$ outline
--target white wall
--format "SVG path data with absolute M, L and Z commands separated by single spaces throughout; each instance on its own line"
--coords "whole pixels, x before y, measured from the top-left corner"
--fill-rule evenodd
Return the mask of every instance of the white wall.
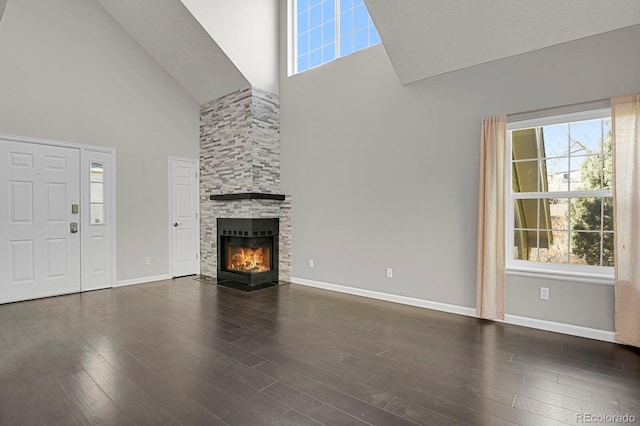
M 278 94 L 278 0 L 243 0 L 239 1 L 219 0 L 180 0 L 184 4 L 252 85 L 273 93 Z
M 377 46 L 289 78 L 286 74 L 286 26 L 282 25 L 280 74 L 282 190 L 293 198 L 293 277 L 300 278 L 469 307 L 475 307 L 476 248 L 480 123 L 483 116 L 532 110 L 606 98 L 640 90 L 640 58 L 637 41 L 640 37 L 640 25 L 630 28 L 478 66 L 401 87 L 382 45 Z M 573 294 L 572 303 L 551 303 L 549 311 L 522 309 L 535 301 L 540 281 L 508 278 L 507 309 L 509 313 L 611 330 L 613 314 L 611 287 L 566 285 Z M 385 278 L 385 267 L 393 267 L 393 279 Z M 316 261 L 313 269 L 307 267 L 308 258 Z M 552 302 L 558 292 L 552 289 Z M 286 15 L 282 6 L 281 21 Z
M 633 0 L 604 1 L 600 0 L 539 0 L 531 1 L 491 0 L 458 1 L 444 0 L 403 0 L 399 8 L 397 2 L 385 0 L 365 0 L 366 5 L 392 59 L 401 81 L 407 83 L 503 58 L 622 28 L 640 23 L 640 2 Z
M 17 0 L 8 3 L 0 28 L 0 133 L 92 145 L 112 147 L 117 150 L 117 241 L 118 267 L 117 280 L 126 280 L 169 273 L 168 155 L 197 158 L 199 134 L 199 108 L 196 102 L 131 39 L 96 2 L 84 0 Z M 151 265 L 145 265 L 146 256 L 151 257 Z

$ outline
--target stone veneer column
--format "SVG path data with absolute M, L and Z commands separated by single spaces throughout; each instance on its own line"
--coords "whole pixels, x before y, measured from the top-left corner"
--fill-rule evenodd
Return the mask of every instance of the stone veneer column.
M 281 281 L 289 281 L 291 268 L 291 200 L 288 195 L 284 201 L 263 200 L 211 201 L 209 195 L 251 192 L 280 193 L 279 99 L 277 95 L 252 87 L 232 93 L 201 106 L 200 135 L 200 190 L 201 212 L 201 275 L 213 276 L 217 275 L 216 218 L 280 218 L 279 253 L 279 276 Z

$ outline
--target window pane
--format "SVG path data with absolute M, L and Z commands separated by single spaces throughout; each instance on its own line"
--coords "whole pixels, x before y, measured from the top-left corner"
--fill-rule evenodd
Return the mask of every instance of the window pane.
M 299 14 L 297 20 L 297 30 L 298 34 L 300 34 L 309 30 L 309 13 L 305 11 L 305 12 Z
M 91 204 L 90 219 L 90 224 L 103 224 L 105 223 L 104 216 L 104 205 L 102 204 Z
M 360 5 L 354 9 L 353 15 L 354 17 L 354 25 L 353 23 L 354 30 L 364 29 L 367 25 L 369 16 L 367 11 L 364 5 Z
M 336 15 L 335 10 L 335 1 L 333 0 L 324 0 L 323 5 L 323 20 L 325 21 L 329 19 L 333 19 Z
M 512 169 L 512 188 L 513 192 L 538 192 L 538 162 L 534 160 L 535 161 L 530 161 L 514 162 Z
M 323 48 L 323 63 L 335 59 L 335 43 L 331 43 Z
M 103 182 L 104 174 L 104 167 L 103 163 L 97 162 L 91 162 L 90 165 L 90 182 Z
M 602 199 L 598 198 L 575 198 L 577 199 L 572 199 L 570 217 L 571 230 L 582 231 L 588 230 L 593 231 L 599 231 L 602 229 L 601 214 L 601 207 Z
M 614 231 L 613 224 L 613 217 L 614 211 L 613 198 L 609 197 L 603 199 L 603 231 Z
M 569 191 L 571 175 L 569 169 L 569 158 L 553 158 L 551 159 L 542 159 L 541 162 L 543 170 L 546 170 L 546 182 L 542 182 L 542 190 L 553 192 L 564 191 Z
M 308 53 L 309 49 L 309 33 L 307 32 L 308 33 L 301 34 L 298 38 L 297 42 L 298 56 Z
M 571 177 L 572 183 L 572 190 L 598 190 L 602 188 L 603 168 L 603 157 L 600 155 L 595 155 L 591 156 L 587 156 L 571 157 L 572 167 Z
M 585 155 L 599 153 L 601 152 L 602 140 L 602 122 L 601 118 L 596 120 L 584 121 L 570 124 L 571 150 L 571 155 Z
M 321 0 L 309 0 L 309 6 L 312 7 L 321 3 L 323 1 Z
M 309 56 L 309 65 L 310 67 L 314 67 L 320 65 L 322 62 L 322 49 L 318 49 L 313 51 L 312 51 Z
M 553 263 L 569 263 L 569 257 L 568 253 L 569 245 L 569 232 L 558 231 L 548 232 L 542 232 L 541 230 L 540 235 L 541 247 L 539 251 L 539 257 L 537 261 Z
M 514 160 L 535 159 L 539 157 L 538 152 L 537 133 L 536 129 L 523 129 L 512 132 L 512 154 Z
M 323 39 L 323 43 L 324 45 L 335 42 L 335 31 L 336 33 L 335 24 L 335 20 L 334 19 L 327 21 L 323 26 L 323 36 L 322 34 Z
M 318 28 L 313 29 L 309 35 L 309 50 L 313 50 L 317 49 L 322 46 L 322 27 L 318 27 Z
M 525 231 L 516 229 L 514 232 L 514 259 L 521 260 L 528 260 L 528 257 L 525 255 L 529 252 L 525 244 L 524 243 L 526 238 Z
M 522 199 L 518 200 L 515 200 L 514 209 L 514 228 L 535 229 L 539 228 L 538 215 L 538 210 L 539 200 L 535 199 Z
M 349 11 L 340 15 L 340 36 L 348 35 L 349 34 L 353 32 L 353 15 L 352 11 Z
M 317 5 L 317 6 L 311 8 L 309 14 L 309 28 L 314 28 L 322 24 L 322 9 L 321 5 Z
M 299 14 L 309 8 L 309 0 L 297 0 L 297 10 Z
M 614 234 L 606 231 L 603 235 L 603 259 L 602 266 L 614 266 Z
M 90 183 L 90 202 L 93 203 L 101 203 L 103 202 L 103 198 L 104 190 L 103 183 L 97 183 L 94 182 Z
M 605 155 L 603 163 L 603 176 L 602 187 L 603 189 L 612 190 L 613 188 L 612 183 L 613 179 L 613 175 L 612 171 L 613 167 L 613 160 L 611 155 Z M 608 146 L 609 151 L 611 148 L 611 144 L 609 141 L 605 146 L 605 152 Z
M 322 45 L 322 31 L 321 27 L 320 27 L 313 29 L 310 33 L 310 50 L 314 50 L 320 48 Z
M 298 57 L 297 68 L 298 72 L 300 72 L 304 71 L 309 68 L 309 54 L 305 54 Z
M 549 206 L 551 221 L 551 229 L 556 230 L 569 230 L 569 203 L 567 199 L 549 199 Z
M 353 52 L 352 43 L 352 37 L 350 36 L 345 36 L 347 37 L 342 37 L 340 40 L 340 56 L 344 56 L 349 54 Z
M 583 182 L 582 170 L 582 166 L 585 161 L 588 158 L 584 156 L 572 156 L 570 159 L 570 186 L 571 190 L 584 190 L 589 189 L 587 185 Z M 597 187 L 592 189 L 599 189 L 599 183 Z M 596 170 L 596 178 L 598 172 Z
M 558 124 L 560 125 L 547 126 L 543 127 L 544 151 L 544 155 L 547 157 L 560 157 L 567 156 L 569 152 L 569 131 L 568 124 Z
M 358 51 L 364 49 L 368 47 L 368 31 L 365 27 L 365 29 L 358 31 L 354 34 L 353 43 L 353 49 L 354 51 Z
M 352 8 L 353 6 L 353 0 L 340 0 L 340 11 L 343 12 Z
M 601 243 L 602 233 L 598 232 L 571 232 L 571 246 L 570 261 L 572 264 L 593 265 L 600 266 Z

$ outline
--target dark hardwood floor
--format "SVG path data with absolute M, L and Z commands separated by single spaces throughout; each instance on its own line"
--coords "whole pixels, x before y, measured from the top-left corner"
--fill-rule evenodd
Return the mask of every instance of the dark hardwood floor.
M 509 424 L 538 425 L 580 424 L 579 413 L 598 415 L 633 415 L 640 424 L 640 352 L 632 348 L 324 291 L 290 284 L 246 294 L 185 278 L 175 280 L 4 305 L 0 306 L 0 423 L 4 425 L 285 425 L 505 425 Z

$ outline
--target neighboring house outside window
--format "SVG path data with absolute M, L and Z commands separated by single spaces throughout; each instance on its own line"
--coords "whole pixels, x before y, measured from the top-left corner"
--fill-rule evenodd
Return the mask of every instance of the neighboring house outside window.
M 507 269 L 598 278 L 613 278 L 613 230 L 612 141 L 610 110 L 606 109 L 518 122 L 508 124 L 508 135 L 511 166 L 507 194 L 506 238 L 507 246 Z
M 293 9 L 293 70 L 295 74 L 377 44 L 381 41 L 367 10 L 362 0 L 291 0 L 290 5 Z

